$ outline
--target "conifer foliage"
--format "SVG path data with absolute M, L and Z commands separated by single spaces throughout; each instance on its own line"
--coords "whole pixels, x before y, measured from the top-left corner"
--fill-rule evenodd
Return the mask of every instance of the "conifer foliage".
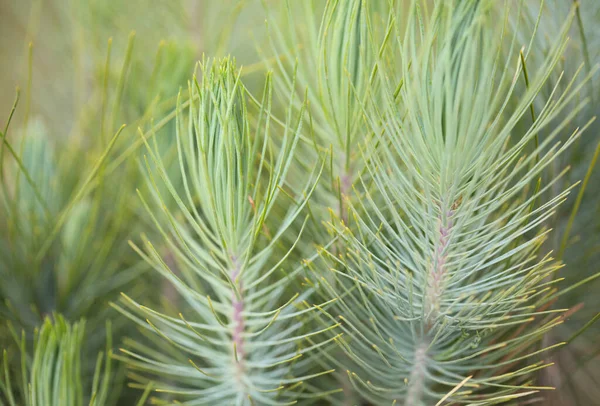
M 551 7 L 543 1 L 451 0 L 310 0 L 197 2 L 194 6 L 180 0 L 142 12 L 112 0 L 99 4 L 53 2 L 49 10 L 69 20 L 80 37 L 72 43 L 76 77 L 72 84 L 75 111 L 48 114 L 36 105 L 51 103 L 36 88 L 35 40 L 26 48 L 23 79 L 0 135 L 0 405 L 48 406 L 177 404 L 194 405 L 394 405 L 593 404 L 598 389 L 589 383 L 600 378 L 594 329 L 599 316 L 594 293 L 599 235 L 594 167 L 600 151 L 594 115 L 598 105 L 596 63 L 600 33 L 593 23 L 599 7 L 587 2 Z M 29 41 L 40 25 L 41 4 L 33 0 L 28 14 L 19 6 L 4 6 L 16 15 L 27 14 Z M 95 52 L 100 36 L 124 26 L 139 31 L 110 39 L 100 58 Z M 154 60 L 148 57 L 150 43 L 158 34 L 171 36 L 160 42 Z M 57 33 L 45 40 L 56 46 L 61 39 Z M 201 11 L 201 25 L 188 24 Z

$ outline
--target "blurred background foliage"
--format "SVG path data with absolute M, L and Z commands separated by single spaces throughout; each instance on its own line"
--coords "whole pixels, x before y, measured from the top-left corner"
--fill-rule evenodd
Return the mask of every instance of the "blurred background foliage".
M 187 88 L 187 82 L 201 56 L 234 56 L 243 68 L 245 84 L 251 90 L 261 89 L 266 65 L 260 51 L 272 49 L 266 40 L 265 9 L 270 10 L 269 2 L 249 0 L 0 0 L 0 129 L 11 142 L 14 154 L 3 145 L 0 158 L 0 174 L 11 182 L 2 181 L 0 223 L 0 346 L 22 350 L 44 344 L 34 337 L 58 334 L 59 340 L 73 334 L 82 350 L 81 360 L 83 375 L 79 397 L 89 403 L 97 371 L 97 354 L 106 347 L 107 320 L 111 322 L 109 332 L 116 347 L 124 335 L 136 336 L 132 326 L 107 305 L 125 290 L 133 297 L 144 295 L 168 308 L 175 297 L 169 286 L 163 286 L 127 243 L 153 231 L 136 195 L 135 188 L 145 188 L 138 161 L 140 141 L 136 130 L 171 133 L 177 91 Z M 590 172 L 597 156 L 600 124 L 594 123 L 554 168 L 556 172 L 567 164 L 573 167 L 557 190 L 590 176 L 579 206 L 578 187 L 555 217 L 552 225 L 560 230 L 545 245 L 567 264 L 558 273 L 564 287 L 581 282 L 580 286 L 561 295 L 552 306 L 570 309 L 563 325 L 548 336 L 550 342 L 572 340 L 571 344 L 551 353 L 555 365 L 541 373 L 544 383 L 558 388 L 543 401 L 547 405 L 593 405 L 600 399 L 600 322 L 579 333 L 600 311 L 600 281 L 594 277 L 600 270 L 600 171 Z M 568 79 L 584 64 L 582 78 L 600 61 L 600 1 L 581 0 L 571 32 L 569 45 L 549 83 L 555 83 L 563 71 Z M 567 0 L 547 0 L 538 22 L 539 2 L 526 2 L 520 13 L 511 10 L 510 27 L 520 33 L 521 42 L 527 44 L 533 30 L 538 30 L 527 61 L 529 70 L 541 64 L 573 3 Z M 586 86 L 587 108 L 574 119 L 581 126 L 600 111 L 600 86 L 597 73 Z M 141 394 L 117 390 L 105 395 L 125 405 L 134 404 Z M 156 137 L 167 164 L 176 157 L 168 137 Z M 114 364 L 113 388 L 125 387 L 125 372 Z M 317 192 L 330 207 L 337 191 L 333 185 Z M 534 109 L 540 111 L 553 88 L 545 88 L 535 101 Z M 304 66 L 298 77 L 309 82 L 312 73 L 324 67 Z M 17 364 L 18 350 L 5 355 L 7 364 Z M 311 35 L 305 29 L 302 12 L 292 17 L 300 22 L 301 34 Z M 332 112 L 353 116 L 354 111 L 340 112 L 332 105 Z M 327 143 L 331 133 L 316 134 Z M 86 339 L 81 339 L 83 324 L 85 318 Z M 13 116 L 11 111 L 18 96 L 19 102 Z M 27 168 L 30 180 L 19 168 Z M 163 295 L 147 294 L 158 289 Z M 342 142 L 337 148 L 352 148 Z M 33 361 L 36 352 L 27 350 Z M 4 130 L 11 114 L 11 125 Z M 300 50 L 310 54 L 311 47 Z
M 105 324 L 110 322 L 112 342 L 119 343 L 124 335 L 135 336 L 126 320 L 108 306 L 123 290 L 135 298 L 160 285 L 127 242 L 139 240 L 140 233 L 152 233 L 135 191 L 145 183 L 135 158 L 141 143 L 136 129 L 153 127 L 155 133 L 172 132 L 174 127 L 173 113 L 178 90 L 185 88 L 197 62 L 204 53 L 217 56 L 233 53 L 248 64 L 257 61 L 249 40 L 254 17 L 240 1 L 107 1 L 33 1 L 0 1 L 0 53 L 7 62 L 0 69 L 0 108 L 3 112 L 2 129 L 12 144 L 2 146 L 0 165 L 2 176 L 2 214 L 0 218 L 0 275 L 3 281 L 0 287 L 1 347 L 10 349 L 5 356 L 6 365 L 18 365 L 19 350 L 29 359 L 20 369 L 25 376 L 35 362 L 35 355 L 45 344 L 36 339 L 38 327 L 45 326 L 41 333 L 78 329 L 76 351 L 82 351 L 80 385 L 73 385 L 72 405 L 93 401 L 101 404 L 119 402 L 129 406 L 133 401 L 123 389 L 125 376 L 120 366 L 113 368 L 109 393 L 93 398 L 91 387 L 99 381 L 97 356 L 106 346 Z M 50 404 L 48 398 L 37 398 L 17 391 L 17 404 Z M 75 377 L 44 368 L 35 373 L 56 375 L 64 386 Z M 167 160 L 174 157 L 171 142 L 164 137 L 157 137 Z M 22 388 L 28 385 L 26 378 L 11 383 Z M 81 319 L 85 319 L 87 334 L 84 339 Z M 32 391 L 43 393 L 44 388 L 33 385 Z M 164 118 L 155 126 L 151 119 L 155 117 Z M 12 112 L 16 98 L 19 107 Z M 161 297 L 168 302 L 168 292 Z
M 551 222 L 556 231 L 546 243 L 546 252 L 551 250 L 555 256 L 566 264 L 557 274 L 556 278 L 565 278 L 558 287 L 563 289 L 573 284 L 582 286 L 562 294 L 552 306 L 569 309 L 565 322 L 546 337 L 546 342 L 568 341 L 569 345 L 554 353 L 551 358 L 555 364 L 542 373 L 544 383 L 558 388 L 557 392 L 547 395 L 545 402 L 551 405 L 576 405 L 597 404 L 600 397 L 600 366 L 598 361 L 600 354 L 600 324 L 594 322 L 600 314 L 600 281 L 595 277 L 599 270 L 600 250 L 600 173 L 596 164 L 600 147 L 600 125 L 596 119 L 570 151 L 554 163 L 548 178 L 567 165 L 571 168 L 567 175 L 550 193 L 582 180 L 565 204 L 561 206 Z M 572 108 L 565 111 L 563 116 L 571 113 L 575 103 L 584 98 L 588 100 L 586 107 L 574 117 L 574 124 L 581 127 L 592 117 L 600 114 L 600 76 L 594 72 L 600 62 L 600 32 L 597 25 L 600 20 L 600 3 L 593 0 L 571 1 L 547 0 L 544 5 L 539 20 L 540 5 L 536 2 L 526 2 L 521 14 L 511 15 L 511 28 L 519 32 L 522 43 L 530 38 L 532 33 L 538 29 L 527 60 L 528 69 L 542 62 L 549 52 L 554 37 L 564 22 L 565 17 L 574 4 L 579 5 L 569 35 L 569 45 L 549 81 L 535 101 L 533 110 L 538 112 L 549 99 L 554 84 L 559 83 L 559 89 L 563 89 L 576 72 L 580 71 L 577 82 L 592 74 L 590 79 L 577 99 L 572 102 Z M 578 335 L 584 327 L 588 327 L 582 335 Z

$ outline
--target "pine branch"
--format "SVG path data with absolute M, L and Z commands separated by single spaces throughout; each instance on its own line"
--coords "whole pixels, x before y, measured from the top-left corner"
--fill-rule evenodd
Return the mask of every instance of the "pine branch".
M 29 355 L 24 330 L 18 343 L 21 361 L 20 371 L 12 371 L 9 367 L 9 354 L 5 349 L 3 355 L 3 370 L 0 374 L 0 392 L 9 406 L 23 405 L 76 406 L 87 404 L 91 406 L 105 404 L 109 395 L 111 379 L 111 340 L 110 325 L 107 326 L 107 346 L 106 353 L 98 353 L 93 379 L 88 379 L 82 366 L 82 349 L 85 337 L 85 320 L 70 324 L 60 314 L 45 319 L 40 329 L 35 331 L 33 354 Z M 1 398 L 0 404 L 4 404 Z
M 533 203 L 559 179 L 554 179 L 531 194 L 530 187 L 544 170 L 577 139 L 583 129 L 576 129 L 562 146 L 554 141 L 584 103 L 556 124 L 556 120 L 581 87 L 570 82 L 563 93 L 553 94 L 553 102 L 545 105 L 529 128 L 517 134 L 515 129 L 563 53 L 569 18 L 548 59 L 536 72 L 529 72 L 530 86 L 517 95 L 515 85 L 522 65 L 497 57 L 505 42 L 503 22 L 495 25 L 487 2 L 457 2 L 437 4 L 430 14 L 422 14 L 418 1 L 412 3 L 404 32 L 395 30 L 395 51 L 401 60 L 382 58 L 377 71 L 384 97 L 383 102 L 374 99 L 381 113 L 369 120 L 379 143 L 367 142 L 361 146 L 368 173 L 362 181 L 363 198 L 350 205 L 356 231 L 332 222 L 328 225 L 345 248 L 342 255 L 330 249 L 324 258 L 332 264 L 334 282 L 319 281 L 325 298 L 339 298 L 326 317 L 342 320 L 343 338 L 338 341 L 350 360 L 333 359 L 334 365 L 347 370 L 356 391 L 376 404 L 403 403 L 407 405 L 433 404 L 470 374 L 469 391 L 455 393 L 450 400 L 466 402 L 492 402 L 535 389 L 527 377 L 545 363 L 530 364 L 521 362 L 542 352 L 534 347 L 558 321 L 536 308 L 534 297 L 548 288 L 545 279 L 559 267 L 549 256 L 538 257 L 548 230 L 541 228 L 568 193 L 568 188 L 537 207 Z M 538 133 L 553 124 L 552 130 L 530 155 L 525 152 Z M 395 94 L 396 78 L 402 78 L 403 87 Z M 522 326 L 527 333 L 510 336 Z M 519 101 L 514 107 L 507 102 L 515 96 Z
M 303 360 L 311 347 L 318 348 L 320 344 L 305 347 L 300 343 L 306 338 L 317 336 L 321 331 L 304 331 L 301 319 L 308 316 L 307 311 L 296 308 L 308 297 L 309 291 L 289 297 L 293 275 L 279 276 L 280 268 L 293 246 L 277 258 L 277 244 L 282 235 L 301 213 L 319 175 L 316 170 L 310 175 L 305 188 L 296 194 L 298 203 L 282 213 L 274 212 L 299 140 L 302 121 L 292 122 L 291 112 L 283 132 L 278 154 L 274 156 L 270 132 L 271 110 L 270 104 L 271 82 L 268 76 L 263 100 L 259 108 L 255 135 L 251 133 L 245 89 L 232 61 L 226 59 L 221 61 L 204 61 L 201 67 L 201 79 L 190 83 L 191 102 L 188 110 L 178 109 L 176 138 L 179 168 L 183 186 L 178 190 L 171 181 L 157 149 L 147 142 L 148 152 L 147 167 L 155 201 L 164 209 L 160 216 L 140 193 L 142 201 L 173 256 L 175 266 L 169 265 L 150 241 L 145 241 L 145 250 L 137 249 L 141 256 L 169 281 L 189 306 L 189 310 L 177 318 L 145 307 L 127 297 L 115 308 L 154 334 L 169 348 L 159 351 L 131 342 L 131 350 L 123 350 L 128 365 L 153 377 L 169 378 L 171 384 L 156 384 L 157 390 L 191 402 L 206 404 L 215 401 L 237 404 L 288 404 L 298 398 L 303 381 L 320 375 L 307 375 L 310 359 Z M 277 227 L 269 233 L 265 231 L 271 217 L 277 218 Z M 165 185 L 168 192 L 165 196 L 159 192 L 157 176 Z M 166 201 L 174 200 L 176 209 L 168 210 Z

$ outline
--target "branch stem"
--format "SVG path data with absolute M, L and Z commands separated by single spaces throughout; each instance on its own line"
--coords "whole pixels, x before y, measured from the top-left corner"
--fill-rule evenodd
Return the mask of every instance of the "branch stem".
M 454 214 L 454 210 L 443 210 L 438 219 L 439 226 L 438 229 L 438 237 L 434 249 L 433 262 L 431 271 L 428 276 L 428 280 L 424 298 L 425 298 L 425 319 L 427 320 L 428 330 L 433 326 L 436 318 L 440 311 L 440 303 L 443 292 L 444 279 L 446 275 L 447 249 L 451 232 L 453 227 L 453 223 L 452 218 Z
M 236 255 L 231 257 L 233 266 L 231 272 L 231 280 L 238 284 L 239 296 L 234 292 L 232 292 L 232 305 L 233 309 L 232 316 L 233 325 L 232 336 L 235 366 L 237 380 L 240 385 L 244 385 L 242 378 L 245 372 L 245 350 L 243 334 L 245 329 L 245 321 L 243 316 L 244 308 L 244 300 L 242 294 L 243 289 L 242 280 L 236 281 L 241 271 L 241 265 Z
M 424 340 L 416 347 L 412 370 L 408 382 L 409 388 L 405 403 L 406 406 L 417 406 L 422 404 L 423 389 L 425 385 L 424 381 L 427 367 L 427 351 L 429 343 Z

